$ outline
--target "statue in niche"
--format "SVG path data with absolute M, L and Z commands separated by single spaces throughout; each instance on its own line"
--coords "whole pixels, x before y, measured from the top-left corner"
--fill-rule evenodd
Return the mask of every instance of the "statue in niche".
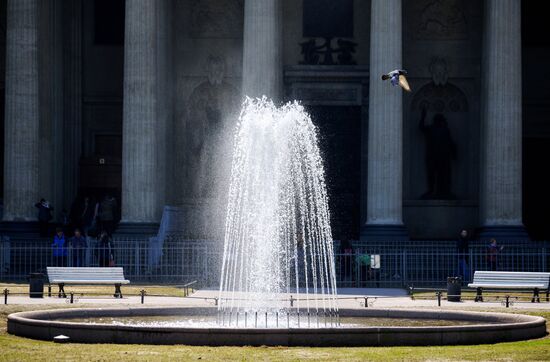
M 428 109 L 423 107 L 419 123 L 419 127 L 424 135 L 426 148 L 425 155 L 427 183 L 427 191 L 422 195 L 421 199 L 454 199 L 455 197 L 451 191 L 451 177 L 452 161 L 456 159 L 456 146 L 453 139 L 445 117 L 441 112 L 434 115 L 431 125 L 426 125 L 425 121 Z
M 421 111 L 420 120 L 418 126 L 423 135 L 425 146 L 425 168 L 427 184 L 427 190 L 421 195 L 421 199 L 441 199 L 445 200 L 456 199 L 456 195 L 452 191 L 452 169 L 454 161 L 458 158 L 457 146 L 453 138 L 446 114 L 467 113 L 468 107 L 466 97 L 460 89 L 453 85 L 448 83 L 448 69 L 447 62 L 442 58 L 434 57 L 429 67 L 432 77 L 432 81 L 421 88 L 414 97 L 412 103 L 412 112 Z M 430 124 L 426 124 L 427 113 L 431 111 L 434 115 Z
M 196 197 L 212 197 L 218 174 L 231 162 L 225 158 L 228 153 L 225 148 L 230 140 L 227 135 L 231 133 L 236 107 L 239 101 L 239 92 L 231 85 L 224 80 L 225 70 L 225 62 L 223 58 L 218 56 L 209 56 L 206 64 L 207 80 L 196 87 L 189 98 L 188 105 L 188 122 L 189 152 L 190 158 L 189 165 L 192 177 L 192 194 Z

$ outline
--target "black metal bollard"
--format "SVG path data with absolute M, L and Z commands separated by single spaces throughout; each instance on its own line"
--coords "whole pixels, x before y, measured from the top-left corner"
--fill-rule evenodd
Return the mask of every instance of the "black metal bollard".
M 510 303 L 509 301 L 510 297 L 511 296 L 507 295 L 505 297 L 505 307 L 508 308 L 509 308 Z
M 294 299 L 292 295 L 290 297 L 290 306 L 293 307 L 294 305 Z
M 364 300 L 365 308 L 368 308 L 368 297 L 364 297 Z
M 144 299 L 146 292 L 145 290 L 141 290 L 140 292 L 141 296 L 141 304 L 144 304 Z
M 441 294 L 443 294 L 439 291 L 437 292 L 436 293 L 438 304 L 439 308 L 441 305 Z
M 74 293 L 72 292 L 70 292 L 70 304 L 73 304 L 74 302 Z
M 216 307 L 218 304 L 218 298 L 214 298 L 215 304 Z
M 4 304 L 6 304 L 7 306 L 8 302 L 8 297 L 9 291 L 6 287 L 6 290 L 5 288 L 3 292 L 4 296 Z

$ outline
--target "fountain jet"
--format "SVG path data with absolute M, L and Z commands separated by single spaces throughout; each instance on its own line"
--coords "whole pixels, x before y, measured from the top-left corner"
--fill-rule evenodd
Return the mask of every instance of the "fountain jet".
M 279 315 L 287 315 L 288 324 L 299 323 L 300 316 L 336 315 L 338 311 L 336 300 L 337 293 L 330 219 L 323 163 L 318 144 L 317 130 L 305 109 L 297 102 L 290 102 L 279 107 L 266 97 L 259 99 L 245 98 L 236 130 L 231 177 L 228 198 L 218 312 L 224 316 L 258 314 L 272 317 L 274 326 L 278 324 Z M 245 319 L 229 323 L 244 323 Z M 226 317 L 218 320 L 230 320 Z

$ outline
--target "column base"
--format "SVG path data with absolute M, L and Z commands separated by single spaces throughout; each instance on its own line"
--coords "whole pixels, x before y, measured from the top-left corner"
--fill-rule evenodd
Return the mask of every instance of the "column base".
M 478 234 L 478 239 L 485 241 L 495 238 L 497 242 L 514 241 L 526 241 L 530 240 L 528 233 L 523 225 L 487 225 L 480 228 Z
M 158 234 L 159 227 L 159 223 L 137 222 L 121 222 L 115 231 L 114 236 L 140 236 L 144 237 L 149 236 L 153 236 Z
M 408 241 L 409 239 L 408 232 L 404 225 L 369 224 L 365 224 L 362 228 L 360 237 L 361 241 Z

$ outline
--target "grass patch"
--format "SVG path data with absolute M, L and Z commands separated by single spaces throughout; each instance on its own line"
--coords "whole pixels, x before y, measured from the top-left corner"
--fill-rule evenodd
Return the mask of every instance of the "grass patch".
M 510 301 L 515 302 L 530 302 L 532 298 L 532 292 L 528 291 L 524 292 L 520 291 L 516 291 L 512 293 L 508 292 L 490 291 L 486 292 L 483 292 L 483 298 L 485 302 L 497 301 L 498 302 L 503 301 L 507 295 L 510 296 Z M 437 300 L 436 291 L 419 291 L 417 292 L 413 292 L 412 297 L 415 299 Z M 471 290 L 461 291 L 462 300 L 474 301 L 477 292 Z M 545 292 L 541 292 L 540 297 L 541 302 L 546 302 L 546 297 Z M 447 297 L 447 292 L 443 290 L 441 296 L 444 301 Z
M 122 285 L 122 291 L 124 296 L 140 295 L 141 290 L 145 290 L 147 295 L 155 295 L 179 297 L 184 297 L 184 289 L 176 286 L 142 285 L 129 284 L 131 285 Z M 65 291 L 67 295 L 72 292 L 77 296 L 84 294 L 90 296 L 112 296 L 114 292 L 114 285 L 99 285 L 95 286 L 91 285 L 65 285 Z M 8 289 L 10 294 L 27 293 L 29 292 L 29 284 L 11 283 L 0 283 L 0 292 L 3 292 L 4 289 Z M 58 292 L 58 288 L 57 285 L 52 285 L 52 297 L 56 296 Z M 47 296 L 48 290 L 47 284 L 44 285 L 44 295 Z M 190 293 L 194 292 L 190 288 Z
M 13 305 L 0 305 L 0 360 L 11 361 L 83 360 L 96 361 L 142 361 L 195 360 L 224 361 L 231 360 L 254 361 L 262 360 L 289 361 L 307 360 L 316 361 L 363 361 L 367 360 L 378 361 L 398 360 L 405 361 L 421 361 L 425 360 L 438 361 L 456 360 L 515 361 L 540 361 L 550 359 L 550 337 L 540 339 L 518 342 L 501 343 L 490 345 L 418 347 L 374 347 L 328 348 L 278 347 L 203 347 L 181 346 L 117 345 L 113 344 L 103 345 L 71 344 L 62 345 L 13 336 L 6 333 L 6 318 L 9 313 L 36 309 L 65 308 L 70 306 L 35 305 L 31 306 Z M 490 311 L 521 313 L 540 316 L 550 319 L 550 311 L 506 309 L 502 308 L 494 308 Z M 94 306 L 90 304 L 81 304 L 77 307 Z M 482 311 L 487 309 L 477 308 Z

